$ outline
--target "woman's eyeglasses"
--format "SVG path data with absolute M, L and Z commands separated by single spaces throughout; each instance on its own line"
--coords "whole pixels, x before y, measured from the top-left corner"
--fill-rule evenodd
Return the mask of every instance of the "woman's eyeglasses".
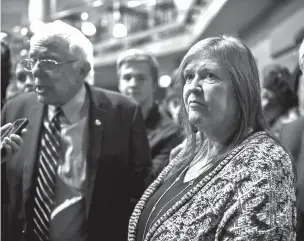
M 45 71 L 52 72 L 57 71 L 59 66 L 64 64 L 74 62 L 78 60 L 70 60 L 66 61 L 58 62 L 54 60 L 48 59 L 39 60 L 29 59 L 25 59 L 21 61 L 20 62 L 25 70 L 30 72 L 31 71 L 32 71 L 37 63 L 38 63 L 40 69 L 44 70 Z

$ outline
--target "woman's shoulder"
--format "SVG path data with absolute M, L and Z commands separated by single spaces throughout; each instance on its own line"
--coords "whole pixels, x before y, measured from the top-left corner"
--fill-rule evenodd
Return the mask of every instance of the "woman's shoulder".
M 275 160 L 284 160 L 286 161 L 291 160 L 290 156 L 280 143 L 269 134 L 267 132 L 263 131 L 264 132 L 258 132 L 247 138 L 242 145 L 243 145 L 243 149 L 242 152 L 252 158 L 260 158 L 264 160 L 264 161 L 277 159 Z
M 258 175 L 267 176 L 274 176 L 278 177 L 284 175 L 288 175 L 293 176 L 293 170 L 291 158 L 289 154 L 285 150 L 278 141 L 271 137 L 268 133 L 264 132 L 259 132 L 254 134 L 245 141 L 244 140 L 243 146 L 239 153 L 234 157 L 231 163 L 232 169 L 237 167 L 237 169 L 250 173 L 251 176 L 260 176 Z

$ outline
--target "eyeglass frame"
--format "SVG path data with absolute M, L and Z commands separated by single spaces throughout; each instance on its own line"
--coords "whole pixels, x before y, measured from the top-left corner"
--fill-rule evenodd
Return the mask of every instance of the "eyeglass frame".
M 24 69 L 28 72 L 32 72 L 32 71 L 38 62 L 38 67 L 41 62 L 46 61 L 53 62 L 55 64 L 56 68 L 57 69 L 51 70 L 49 70 L 45 69 L 45 71 L 51 72 L 55 72 L 58 68 L 59 66 L 64 64 L 79 61 L 77 60 L 70 60 L 58 62 L 56 60 L 50 59 L 43 59 L 41 60 L 37 59 L 32 66 L 31 70 L 27 69 L 24 65 L 25 61 L 33 61 L 33 59 L 24 59 L 20 61 L 20 62 Z

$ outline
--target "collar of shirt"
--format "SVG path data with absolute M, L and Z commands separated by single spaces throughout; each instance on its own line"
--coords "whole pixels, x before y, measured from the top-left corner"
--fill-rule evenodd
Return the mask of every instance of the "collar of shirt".
M 82 86 L 75 96 L 68 102 L 62 106 L 62 110 L 67 121 L 71 124 L 76 122 L 80 119 L 82 115 L 82 111 L 85 104 L 86 96 L 86 90 L 84 85 L 82 85 Z M 55 114 L 55 108 L 57 107 L 49 105 L 48 108 L 48 119 L 51 121 Z

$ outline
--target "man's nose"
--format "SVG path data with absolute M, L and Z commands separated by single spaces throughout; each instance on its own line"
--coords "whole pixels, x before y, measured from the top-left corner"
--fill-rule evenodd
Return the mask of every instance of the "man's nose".
M 40 67 L 39 64 L 38 60 L 34 65 L 31 72 L 33 76 L 37 77 L 43 74 L 43 72 Z

